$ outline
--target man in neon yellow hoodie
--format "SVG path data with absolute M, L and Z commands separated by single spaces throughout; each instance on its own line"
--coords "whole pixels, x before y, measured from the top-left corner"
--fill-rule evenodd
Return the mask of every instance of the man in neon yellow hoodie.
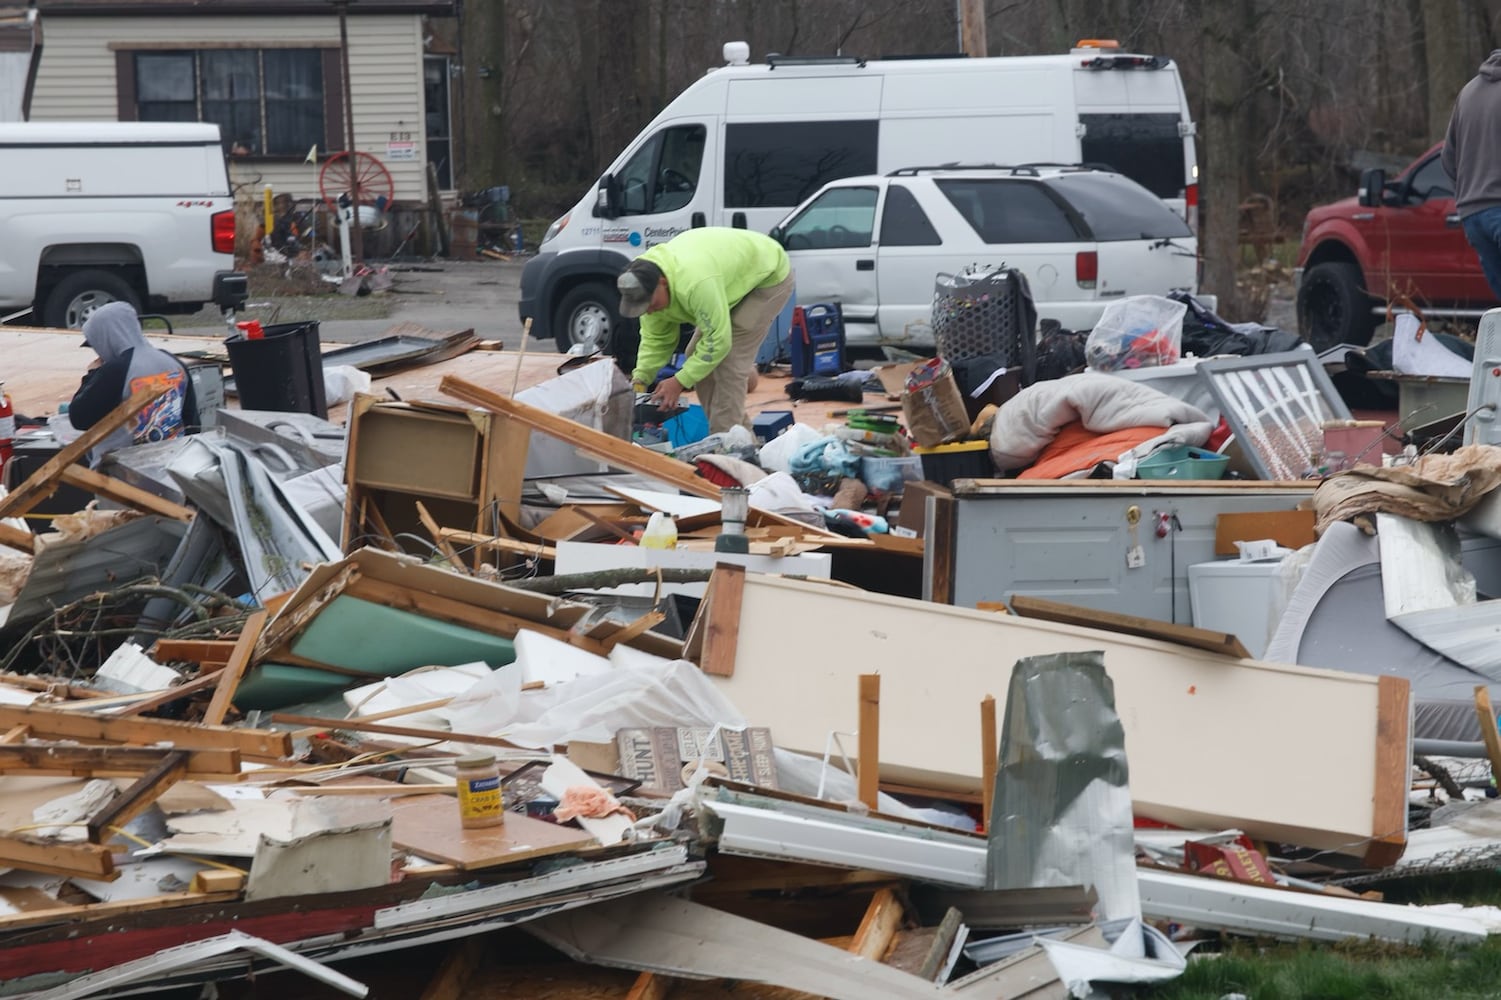
M 684 390 L 695 390 L 707 416 L 711 433 L 720 433 L 737 424 L 747 426 L 746 394 L 758 350 L 773 322 L 793 293 L 793 280 L 788 255 L 776 241 L 759 233 L 733 228 L 698 228 L 682 233 L 666 243 L 648 249 L 627 267 L 618 280 L 621 316 L 641 317 L 639 349 L 632 382 L 642 391 L 677 349 L 680 324 L 692 324 L 695 329 L 682 370 L 658 384 L 652 400 L 664 409 L 675 406 Z

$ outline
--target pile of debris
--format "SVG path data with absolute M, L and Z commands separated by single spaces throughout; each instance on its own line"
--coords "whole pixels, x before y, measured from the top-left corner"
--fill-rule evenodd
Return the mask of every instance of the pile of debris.
M 516 925 L 578 962 L 641 970 L 637 995 L 660 995 L 672 977 L 758 982 L 827 997 L 1084 995 L 1093 983 L 1154 983 L 1180 975 L 1192 947 L 1221 935 L 1455 943 L 1481 941 L 1497 923 L 1486 912 L 1390 905 L 1360 882 L 1443 869 L 1446 852 L 1501 855 L 1501 841 L 1447 827 L 1409 831 L 1409 812 L 1441 794 L 1413 781 L 1413 683 L 1401 672 L 1355 673 L 1252 660 L 1234 635 L 1008 592 L 1005 605 L 917 600 L 962 564 L 965 492 L 924 484 L 926 537 L 848 536 L 802 518 L 775 489 L 751 490 L 745 514 L 691 464 L 630 442 L 633 401 L 610 363 L 585 365 L 513 397 L 449 374 L 439 388 L 462 405 L 355 397 L 344 428 L 310 416 L 225 410 L 215 431 L 113 453 L 91 470 L 82 457 L 152 398 L 140 393 L 0 498 L 0 867 L 0 996 L 88 996 L 291 968 L 357 996 L 367 988 L 327 963 Z M 1391 486 L 1354 490 L 1331 478 L 1313 499 L 1326 544 L 1371 510 L 1384 537 L 1476 511 L 1482 489 L 1444 506 L 1498 451 L 1480 446 Z M 1413 581 L 1454 577 L 1455 551 L 1414 539 L 1388 548 Z M 17 520 L 66 484 L 112 502 L 55 518 L 41 535 Z M 640 545 L 653 514 L 676 518 L 675 548 Z M 1302 778 L 1311 759 L 1338 761 L 1338 782 Z M 1446 607 L 1486 607 L 1457 584 Z M 1473 643 L 1447 647 L 1484 672 Z

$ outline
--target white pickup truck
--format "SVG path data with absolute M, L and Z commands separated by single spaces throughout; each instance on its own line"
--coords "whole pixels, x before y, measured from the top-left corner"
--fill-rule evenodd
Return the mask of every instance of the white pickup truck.
M 218 125 L 195 123 L 0 123 L 0 322 L 18 319 L 44 326 L 78 328 L 93 309 L 112 300 L 125 300 L 142 312 L 191 314 L 210 302 L 232 311 L 244 305 L 247 291 L 245 275 L 234 270 L 235 212 Z

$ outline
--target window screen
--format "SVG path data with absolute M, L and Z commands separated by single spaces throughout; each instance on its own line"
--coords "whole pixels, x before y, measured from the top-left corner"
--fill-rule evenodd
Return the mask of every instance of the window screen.
M 881 224 L 880 243 L 884 246 L 924 246 L 939 245 L 943 242 L 910 190 L 901 184 L 893 183 L 888 186 Z
M 790 207 L 797 205 L 831 180 L 875 172 L 877 168 L 877 145 L 879 125 L 876 120 L 758 123 L 730 124 L 726 129 L 725 178 L 725 205 L 730 208 Z
M 1086 129 L 1081 144 L 1081 155 L 1085 163 L 1106 165 L 1134 180 L 1160 198 L 1182 198 L 1186 187 L 1184 141 L 1178 132 L 1180 117 L 1172 113 L 1147 114 L 1080 114 L 1079 119 Z
M 934 181 L 938 188 L 965 218 L 984 242 L 988 244 L 1070 242 L 1079 239 L 1081 234 L 1060 205 L 1040 182 L 1028 180 L 999 180 L 953 178 Z
M 1118 175 L 1091 172 L 1060 175 L 1045 182 L 1079 214 L 1091 236 L 1099 242 L 1186 237 L 1193 235 L 1184 220 L 1152 193 Z

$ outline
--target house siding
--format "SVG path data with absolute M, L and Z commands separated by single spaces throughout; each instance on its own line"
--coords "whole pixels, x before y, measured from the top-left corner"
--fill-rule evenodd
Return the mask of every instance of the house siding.
M 339 44 L 338 18 L 327 16 L 261 18 L 251 17 L 194 18 L 133 16 L 52 18 L 45 23 L 46 41 L 37 78 L 31 116 L 32 121 L 93 121 L 118 119 L 116 51 L 137 46 L 158 48 L 166 42 L 186 48 L 231 43 L 265 47 L 317 45 L 336 49 Z M 376 156 L 391 174 L 397 202 L 425 204 L 427 196 L 422 77 L 422 32 L 420 15 L 349 16 L 350 74 L 356 149 Z M 231 178 L 243 195 L 257 199 L 264 184 L 300 198 L 318 195 L 313 167 L 299 163 L 232 161 Z M 415 144 L 415 159 L 394 162 L 389 157 L 389 143 L 402 132 Z M 344 137 L 329 137 L 335 151 L 344 149 Z

